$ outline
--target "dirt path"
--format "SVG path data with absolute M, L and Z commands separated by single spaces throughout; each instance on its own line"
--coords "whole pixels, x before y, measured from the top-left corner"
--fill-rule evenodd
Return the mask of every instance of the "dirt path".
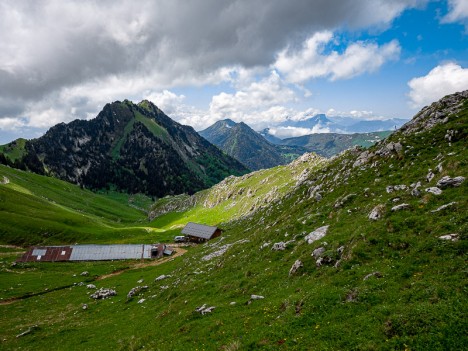
M 96 280 L 100 280 L 107 279 L 107 278 L 119 275 L 126 271 L 131 270 L 143 268 L 152 266 L 156 266 L 164 263 L 186 253 L 187 251 L 186 249 L 178 248 L 172 256 L 169 256 L 159 260 L 151 261 L 147 262 L 137 263 L 133 265 L 128 268 L 116 271 L 112 273 L 100 276 L 96 278 Z

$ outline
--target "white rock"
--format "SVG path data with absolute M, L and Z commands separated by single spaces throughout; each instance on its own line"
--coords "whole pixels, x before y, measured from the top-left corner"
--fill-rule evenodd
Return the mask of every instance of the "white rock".
M 136 303 L 141 304 L 146 300 L 146 299 L 143 298 L 141 299 Z
M 302 261 L 298 260 L 296 260 L 292 266 L 289 272 L 289 276 L 290 276 L 296 273 L 299 268 L 303 267 L 303 265 Z
M 404 204 L 400 204 L 395 206 L 391 208 L 392 213 L 393 212 L 405 209 L 407 209 L 411 206 L 409 204 L 403 203 Z
M 252 294 L 251 296 L 251 300 L 265 299 L 264 298 L 264 296 Z
M 431 213 L 439 212 L 440 211 L 450 207 L 456 204 L 458 202 L 450 202 L 450 203 L 443 205 L 439 207 L 435 210 L 431 211 Z
M 324 237 L 327 233 L 329 226 L 330 225 L 326 225 L 318 228 L 312 232 L 308 234 L 305 238 L 306 242 L 309 244 L 310 244 Z
M 459 235 L 455 233 L 451 234 L 445 235 L 439 237 L 439 239 L 443 240 L 447 240 L 455 242 L 458 241 L 459 237 Z
M 465 178 L 465 177 L 460 176 L 453 178 L 452 178 L 448 176 L 444 176 L 437 182 L 437 186 L 441 188 L 449 187 L 450 186 L 457 187 L 461 185 L 464 182 Z
M 383 214 L 384 208 L 384 206 L 382 205 L 377 205 L 371 212 L 368 217 L 371 220 L 377 220 L 381 218 Z
M 93 284 L 88 284 L 86 287 L 89 289 L 96 289 L 96 286 Z
M 429 193 L 431 193 L 435 195 L 440 195 L 442 194 L 442 190 L 437 187 L 429 187 L 431 188 L 426 188 L 425 191 Z
M 312 256 L 315 258 L 318 258 L 326 251 L 324 247 L 320 247 L 316 249 L 312 252 Z
M 277 242 L 279 243 L 274 243 L 271 249 L 271 250 L 278 251 L 282 251 L 286 249 L 286 243 L 282 242 Z
M 161 275 L 156 278 L 155 277 L 155 281 L 160 281 L 168 278 L 172 276 L 168 275 L 163 275 L 165 274 Z

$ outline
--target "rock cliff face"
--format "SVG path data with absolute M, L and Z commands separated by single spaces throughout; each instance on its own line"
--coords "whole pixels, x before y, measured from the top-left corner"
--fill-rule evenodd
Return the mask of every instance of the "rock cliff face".
M 246 168 L 236 160 L 224 154 L 217 148 L 198 135 L 191 127 L 181 125 L 171 119 L 148 100 L 137 104 L 128 101 L 116 102 L 106 105 L 96 118 L 90 121 L 76 120 L 68 124 L 62 123 L 52 127 L 43 137 L 26 142 L 22 166 L 33 171 L 50 175 L 88 188 L 97 189 L 115 188 L 133 193 L 140 192 L 159 197 L 171 194 L 192 193 L 210 186 L 230 175 L 241 175 L 247 172 Z

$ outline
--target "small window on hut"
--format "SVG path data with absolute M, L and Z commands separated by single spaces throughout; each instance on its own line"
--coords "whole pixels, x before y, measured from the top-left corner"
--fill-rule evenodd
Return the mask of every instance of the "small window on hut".
M 66 252 L 64 249 L 62 252 L 61 250 L 61 255 L 65 255 L 66 253 Z

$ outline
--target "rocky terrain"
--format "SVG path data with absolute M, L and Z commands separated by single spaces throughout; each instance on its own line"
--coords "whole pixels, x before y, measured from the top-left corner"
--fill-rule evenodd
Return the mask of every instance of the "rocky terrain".
M 159 197 L 171 194 L 192 193 L 215 184 L 231 174 L 240 175 L 247 172 L 246 168 L 234 159 L 224 154 L 217 148 L 202 138 L 190 127 L 181 125 L 171 119 L 149 101 L 143 101 L 137 104 L 128 101 L 118 102 L 106 105 L 96 118 L 89 121 L 76 120 L 68 124 L 62 123 L 53 127 L 42 137 L 28 141 L 10 143 L 0 148 L 3 153 L 3 162 L 12 166 L 55 177 L 92 189 L 117 189 L 132 193 L 142 193 Z

